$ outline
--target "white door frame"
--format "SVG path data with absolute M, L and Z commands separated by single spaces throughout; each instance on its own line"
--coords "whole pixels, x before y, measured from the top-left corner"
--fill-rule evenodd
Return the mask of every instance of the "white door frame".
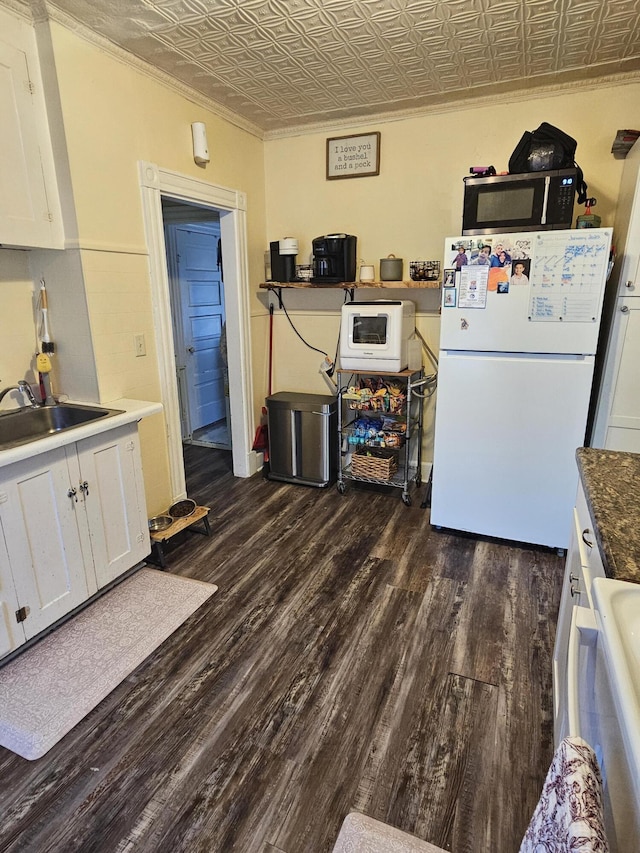
M 221 238 L 224 251 L 224 275 L 226 300 L 233 471 L 236 477 L 249 477 L 259 469 L 257 454 L 251 449 L 255 426 L 252 408 L 253 392 L 251 368 L 251 346 L 247 251 L 246 194 L 163 169 L 152 163 L 139 160 L 138 169 L 142 199 L 143 218 L 149 255 L 150 276 L 159 374 L 167 433 L 171 485 L 174 501 L 187 495 L 185 480 L 170 298 L 162 214 L 161 195 L 189 204 L 198 204 L 217 209 L 220 213 Z

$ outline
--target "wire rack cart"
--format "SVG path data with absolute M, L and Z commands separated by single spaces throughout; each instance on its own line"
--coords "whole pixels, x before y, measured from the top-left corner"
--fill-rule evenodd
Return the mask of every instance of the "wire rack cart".
M 345 370 L 337 370 L 338 393 L 337 424 L 339 455 L 337 488 L 341 495 L 345 493 L 347 480 L 400 488 L 403 503 L 409 507 L 412 501 L 409 487 L 413 482 L 418 488 L 421 484 L 421 468 L 423 413 L 423 397 L 418 390 L 430 379 L 424 379 L 423 370 L 406 370 L 395 373 Z

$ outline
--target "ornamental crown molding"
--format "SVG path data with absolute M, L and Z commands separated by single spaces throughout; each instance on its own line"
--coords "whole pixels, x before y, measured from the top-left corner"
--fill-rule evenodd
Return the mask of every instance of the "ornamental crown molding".
M 343 118 L 333 118 L 329 121 L 305 124 L 264 132 L 263 137 L 265 141 L 318 133 L 370 128 L 374 125 L 388 123 L 434 115 L 441 115 L 465 109 L 485 109 L 489 106 L 495 106 L 496 94 L 501 93 L 515 101 L 529 101 L 544 97 L 560 97 L 580 91 L 592 91 L 604 88 L 613 88 L 640 83 L 640 71 L 606 74 L 588 79 L 565 80 L 561 82 L 538 84 L 526 89 L 492 89 L 488 92 L 487 87 L 483 87 L 483 94 L 479 96 L 475 90 L 471 90 L 468 96 L 455 99 L 448 98 L 443 102 L 411 108 Z
M 0 8 L 7 10 L 17 15 L 21 18 L 30 23 L 33 23 L 34 19 L 30 5 L 26 0 L 0 0 Z
M 369 128 L 374 125 L 449 113 L 461 110 L 494 106 L 497 95 L 508 101 L 528 101 L 543 97 L 561 97 L 585 90 L 591 91 L 604 87 L 619 87 L 640 81 L 640 59 L 633 57 L 620 61 L 606 63 L 586 69 L 582 68 L 529 77 L 524 86 L 522 79 L 443 92 L 426 100 L 422 97 L 405 100 L 400 108 L 378 110 L 358 106 L 341 109 L 329 109 L 322 119 L 305 121 L 303 117 L 292 118 L 291 122 L 277 129 L 267 130 L 211 97 L 200 92 L 187 83 L 110 41 L 49 0 L 0 0 L 0 7 L 6 6 L 33 23 L 55 22 L 113 58 L 165 86 L 196 105 L 213 113 L 234 126 L 263 141 L 323 133 L 347 132 L 355 128 Z
M 125 50 L 89 28 L 51 3 L 40 0 L 33 0 L 32 7 L 33 19 L 37 22 L 47 20 L 57 23 L 118 61 L 127 65 L 171 89 L 195 104 L 214 113 L 240 129 L 260 139 L 264 139 L 264 133 L 261 128 L 219 103 L 207 97 L 163 71 Z M 12 2 L 19 3 L 19 0 L 1 0 L 1 2 Z M 38 7 L 37 12 L 33 11 L 34 6 Z

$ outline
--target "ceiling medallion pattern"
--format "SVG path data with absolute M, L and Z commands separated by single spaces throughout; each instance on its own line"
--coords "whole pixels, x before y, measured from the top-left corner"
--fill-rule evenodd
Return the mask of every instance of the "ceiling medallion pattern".
M 267 132 L 291 127 L 409 109 L 482 94 L 487 87 L 498 86 L 512 90 L 534 85 L 537 80 L 561 82 L 568 74 L 589 76 L 640 69 L 640 0 L 384 0 L 55 0 L 55 7 L 112 42 Z

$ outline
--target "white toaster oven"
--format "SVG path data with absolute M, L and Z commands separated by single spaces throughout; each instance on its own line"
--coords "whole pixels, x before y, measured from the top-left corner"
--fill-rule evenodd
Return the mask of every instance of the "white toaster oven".
M 340 365 L 343 370 L 362 370 L 398 372 L 406 368 L 408 363 L 408 342 L 415 330 L 415 306 L 413 302 L 407 301 L 377 300 L 378 301 L 345 303 L 342 307 L 340 342 Z

